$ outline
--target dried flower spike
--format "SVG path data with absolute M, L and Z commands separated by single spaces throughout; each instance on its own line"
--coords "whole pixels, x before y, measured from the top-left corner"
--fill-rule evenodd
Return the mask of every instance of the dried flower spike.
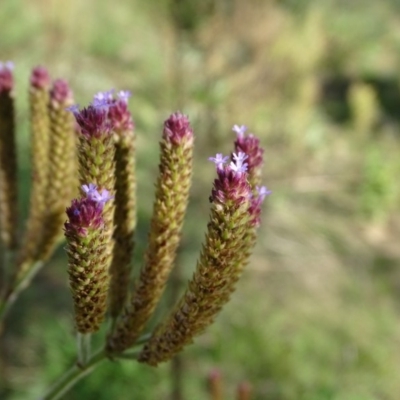
M 172 115 L 165 121 L 161 145 L 161 155 L 152 220 L 149 235 L 149 242 L 145 254 L 145 263 L 141 271 L 140 276 L 129 304 L 126 308 L 108 342 L 108 351 L 113 352 L 119 352 L 131 346 L 136 340 L 155 308 L 164 290 L 166 282 L 174 262 L 180 238 L 183 221 L 187 206 L 192 170 L 193 133 L 187 117 L 178 112 Z
M 18 268 L 18 279 L 26 273 L 32 263 L 38 259 L 41 243 L 43 239 L 44 220 L 46 211 L 46 193 L 48 185 L 49 155 L 49 137 L 50 124 L 48 111 L 50 78 L 46 69 L 40 66 L 33 69 L 30 80 L 29 98 L 30 108 L 31 136 L 31 169 L 32 183 L 30 199 L 29 214 L 23 243 L 19 257 Z
M 104 231 L 105 223 L 103 216 L 104 202 L 95 200 L 95 196 L 88 196 L 73 200 L 71 205 L 67 210 L 68 220 L 65 224 L 65 236 L 67 240 L 68 269 L 70 284 L 74 302 L 76 330 L 82 334 L 97 332 L 105 316 L 107 304 L 107 295 L 109 287 L 109 261 L 108 238 Z M 98 198 L 102 195 L 97 192 Z
M 13 91 L 14 84 L 13 73 L 13 64 L 10 62 L 0 63 L 0 234 L 4 247 L 10 249 L 15 249 L 17 242 L 17 228 L 18 224 L 17 219 L 17 163 L 15 137 L 15 117 Z
M 252 228 L 252 222 L 253 216 L 250 210 L 252 194 L 251 188 L 248 183 L 244 155 L 235 154 L 232 163 L 228 165 L 221 165 L 222 158 L 217 156 L 214 160 L 217 166 L 217 179 L 215 179 L 211 195 L 212 206 L 210 220 L 206 236 L 194 275 L 186 292 L 177 305 L 170 316 L 155 332 L 139 356 L 139 361 L 154 365 L 169 359 L 179 352 L 184 346 L 192 342 L 193 338 L 204 330 L 213 320 L 222 307 L 228 300 L 237 279 L 237 262 L 243 239 Z
M 66 81 L 58 79 L 53 84 L 50 94 L 49 110 L 50 122 L 50 133 L 49 176 L 46 199 L 46 218 L 44 222 L 44 235 L 39 254 L 39 258 L 43 260 L 48 258 L 62 235 L 62 229 L 65 218 L 65 208 L 70 203 L 71 199 L 72 190 L 70 186 L 75 182 L 73 176 L 76 172 L 69 165 L 75 152 L 74 123 L 74 117 L 65 109 L 73 104 L 73 97 L 71 89 Z

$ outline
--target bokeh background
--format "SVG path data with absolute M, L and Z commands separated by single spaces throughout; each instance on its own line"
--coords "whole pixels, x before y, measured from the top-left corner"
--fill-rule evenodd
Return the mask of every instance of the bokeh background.
M 206 227 L 214 168 L 206 158 L 218 152 L 229 153 L 234 139 L 232 124 L 244 124 L 260 137 L 265 149 L 264 183 L 274 192 L 266 201 L 257 247 L 238 289 L 213 326 L 185 351 L 180 361 L 154 369 L 131 362 L 107 362 L 70 392 L 65 399 L 139 399 L 208 400 L 206 378 L 217 367 L 224 377 L 227 398 L 233 398 L 236 385 L 245 379 L 253 385 L 253 399 L 296 400 L 349 400 L 398 399 L 400 391 L 400 211 L 399 207 L 400 145 L 400 3 L 396 0 L 84 0 L 0 0 L 0 60 L 13 60 L 16 66 L 21 203 L 21 216 L 26 215 L 29 192 L 29 136 L 27 128 L 27 87 L 30 68 L 39 64 L 47 66 L 53 76 L 69 79 L 78 103 L 85 105 L 97 91 L 113 88 L 131 90 L 134 95 L 130 103 L 138 137 L 139 223 L 135 268 L 139 269 L 153 201 L 153 184 L 157 170 L 159 140 L 163 121 L 177 108 L 189 115 L 196 132 L 195 169 L 190 205 L 179 257 L 183 283 L 191 276 Z M 24 293 L 7 320 L 1 346 L 0 373 L 0 399 L 35 399 L 73 361 L 75 353 L 71 301 L 67 284 L 66 261 L 61 248 Z M 183 286 L 173 280 L 154 321 L 162 317 Z

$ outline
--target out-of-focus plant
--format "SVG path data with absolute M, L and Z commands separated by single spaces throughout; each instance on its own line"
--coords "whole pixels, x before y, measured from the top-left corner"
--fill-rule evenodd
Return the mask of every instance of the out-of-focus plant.
M 224 400 L 223 381 L 221 373 L 218 369 L 214 369 L 208 376 L 208 385 L 210 396 L 210 400 Z M 236 390 L 236 400 L 251 400 L 251 392 L 252 392 L 250 384 L 246 381 L 242 381 L 237 385 Z
M 351 86 L 349 93 L 349 102 L 352 114 L 354 128 L 358 135 L 365 138 L 375 127 L 379 117 L 379 103 L 375 91 L 370 85 L 362 83 L 358 83 Z
M 237 136 L 230 156 L 217 155 L 208 159 L 216 165 L 216 175 L 210 195 L 211 211 L 203 246 L 193 275 L 184 293 L 170 312 L 152 332 L 146 332 L 145 328 L 165 289 L 167 280 L 174 265 L 189 197 L 194 143 L 194 134 L 187 117 L 177 111 L 165 121 L 160 146 L 160 162 L 147 247 L 139 277 L 131 283 L 132 258 L 136 225 L 136 176 L 135 171 L 136 139 L 133 120 L 128 108 L 129 91 L 98 92 L 88 107 L 81 109 L 73 102 L 72 92 L 67 82 L 60 80 L 51 81 L 48 71 L 40 66 L 32 71 L 29 94 L 31 139 L 32 186 L 28 219 L 22 242 L 16 243 L 16 168 L 13 94 L 13 67 L 11 63 L 0 64 L 0 194 L 2 215 L 1 234 L 4 253 L 2 269 L 4 288 L 0 302 L 0 317 L 4 317 L 22 290 L 26 288 L 35 274 L 48 260 L 65 235 L 70 289 L 73 297 L 75 325 L 77 333 L 77 362 L 48 391 L 42 399 L 58 399 L 80 379 L 105 359 L 129 359 L 154 366 L 169 360 L 206 329 L 229 299 L 255 245 L 263 200 L 270 193 L 261 183 L 263 152 L 258 139 L 252 134 L 246 134 L 246 127 L 234 125 L 233 130 Z M 110 322 L 105 345 L 93 353 L 91 349 L 91 338 L 108 318 Z
M 377 220 L 385 220 L 391 210 L 395 205 L 395 201 L 397 198 L 397 190 L 396 185 L 397 177 L 396 164 L 392 162 L 388 162 L 387 155 L 384 154 L 381 149 L 374 147 L 367 148 L 364 164 L 362 182 L 360 189 L 360 206 L 362 212 L 368 219 Z

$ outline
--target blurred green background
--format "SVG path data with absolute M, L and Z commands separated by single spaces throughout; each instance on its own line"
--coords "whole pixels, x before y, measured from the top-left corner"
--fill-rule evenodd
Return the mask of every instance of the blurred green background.
M 400 245 L 400 183 L 400 2 L 396 0 L 153 0 L 0 0 L 0 60 L 13 60 L 16 66 L 21 202 L 21 216 L 26 215 L 29 190 L 29 145 L 27 125 L 27 86 L 30 68 L 41 63 L 49 68 L 52 76 L 69 79 L 78 103 L 85 105 L 95 92 L 112 88 L 131 90 L 134 95 L 130 103 L 138 134 L 139 228 L 135 267 L 137 271 L 146 240 L 158 160 L 158 144 L 163 122 L 176 108 L 189 115 L 196 131 L 195 169 L 191 200 L 178 262 L 185 280 L 190 278 L 206 227 L 214 168 L 206 158 L 218 152 L 229 153 L 234 139 L 232 124 L 245 124 L 260 137 L 265 149 L 264 182 L 274 193 L 266 202 L 257 247 L 234 296 L 213 326 L 183 353 L 181 379 L 168 363 L 155 369 L 129 362 L 106 363 L 69 393 L 65 399 L 178 399 L 177 389 L 183 399 L 208 400 L 206 377 L 215 368 L 222 370 L 227 398 L 233 398 L 236 385 L 244 379 L 252 383 L 254 399 L 295 400 L 346 400 L 399 399 L 400 387 Z M 75 352 L 71 301 L 67 284 L 66 261 L 61 248 L 25 293 L 10 313 L 2 340 L 0 363 L 0 399 L 35 399 L 73 360 Z M 172 289 L 157 312 L 160 319 L 165 312 Z

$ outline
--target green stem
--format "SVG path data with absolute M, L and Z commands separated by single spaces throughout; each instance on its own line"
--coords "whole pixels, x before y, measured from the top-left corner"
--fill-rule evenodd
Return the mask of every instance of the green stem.
M 91 334 L 89 333 L 85 334 L 78 332 L 77 335 L 77 340 L 78 360 L 78 364 L 81 366 L 87 365 L 86 364 L 90 358 L 91 352 Z
M 80 380 L 84 377 L 92 372 L 98 364 L 107 358 L 107 355 L 103 349 L 93 355 L 87 362 L 84 366 L 75 365 L 62 376 L 49 390 L 40 400 L 55 400 L 59 399 Z
M 15 285 L 7 294 L 4 299 L 1 300 L 0 307 L 0 322 L 3 320 L 10 308 L 17 299 L 20 294 L 30 283 L 33 278 L 43 265 L 43 261 L 39 261 L 32 265 L 32 266 L 24 276 Z
M 90 358 L 84 366 L 76 364 L 59 379 L 40 400 L 58 400 L 80 380 L 84 377 L 92 372 L 101 362 L 107 358 L 112 358 L 131 359 L 136 360 L 141 352 L 141 348 L 126 354 L 121 354 L 113 355 L 108 354 L 102 349 Z

